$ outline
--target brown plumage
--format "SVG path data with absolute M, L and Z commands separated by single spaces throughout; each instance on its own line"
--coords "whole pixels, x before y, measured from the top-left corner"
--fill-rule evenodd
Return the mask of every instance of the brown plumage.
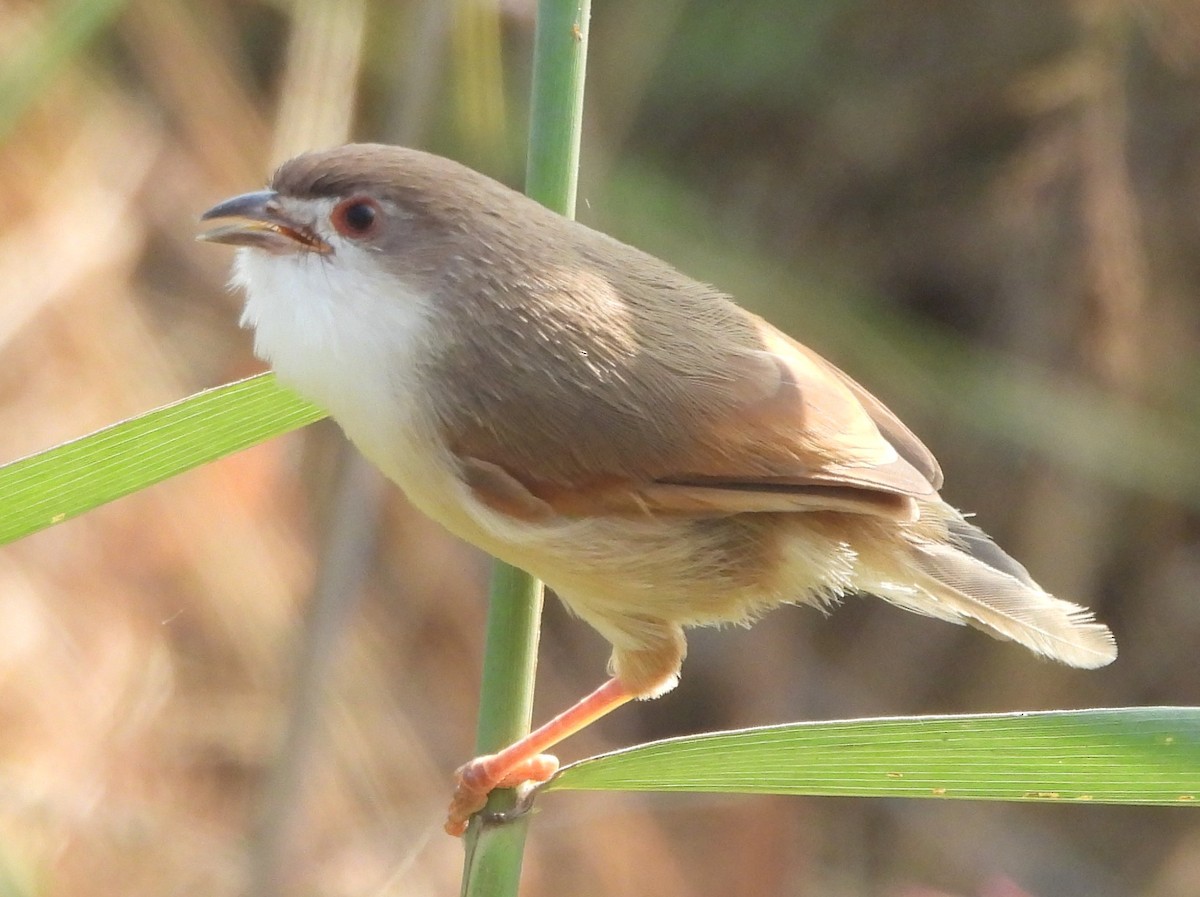
M 684 626 L 748 620 L 781 603 L 823 604 L 854 591 L 870 592 L 908 610 L 977 628 L 1073 666 L 1099 667 L 1116 657 L 1112 635 L 1083 609 L 1048 595 L 1022 568 L 937 496 L 943 476 L 932 454 L 882 403 L 833 365 L 711 287 L 688 278 L 663 262 L 559 215 L 457 163 L 411 150 L 366 144 L 302 156 L 277 171 L 269 192 L 231 200 L 210 212 L 210 217 L 242 216 L 245 224 L 213 232 L 210 238 L 251 247 L 239 253 L 237 280 L 249 294 L 244 322 L 256 329 L 256 349 L 286 381 L 331 412 L 350 436 L 422 509 L 467 540 L 544 578 L 568 605 L 613 644 L 614 683 L 598 699 L 605 709 L 626 698 L 657 695 L 673 685 L 685 652 Z M 530 758 L 527 750 L 467 768 L 464 788 L 482 791 L 511 777 Z

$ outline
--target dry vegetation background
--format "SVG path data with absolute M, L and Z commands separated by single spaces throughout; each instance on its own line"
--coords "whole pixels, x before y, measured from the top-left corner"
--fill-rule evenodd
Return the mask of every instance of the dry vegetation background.
M 1122 658 L 1103 672 L 1071 672 L 969 632 L 854 599 L 827 620 L 812 611 L 781 609 L 752 630 L 697 634 L 681 688 L 660 702 L 626 709 L 563 747 L 564 759 L 674 732 L 805 718 L 1200 702 L 1200 400 L 1200 7 L 1190 0 L 912 0 L 661 0 L 596 0 L 580 216 L 717 282 L 843 364 L 902 413 L 944 461 L 948 500 L 969 509 L 1051 589 L 1091 606 L 1117 632 Z M 462 848 L 438 830 L 450 773 L 472 750 L 487 562 L 425 522 L 346 454 L 333 427 L 323 424 L 196 471 L 0 550 L 0 895 L 454 894 Z M 224 290 L 229 252 L 193 243 L 197 214 L 221 198 L 261 185 L 272 165 L 298 150 L 354 138 L 419 144 L 458 157 L 520 186 L 532 3 L 140 0 L 49 4 L 1 0 L 0 14 L 0 459 L 10 459 L 260 368 L 236 324 L 239 300 Z M 884 895 L 888 897 L 1192 897 L 1200 893 L 1200 821 L 1186 811 L 954 803 L 555 794 L 546 798 L 529 840 L 526 895 Z M 538 704 L 540 719 L 600 681 L 606 653 L 599 638 L 548 603 Z

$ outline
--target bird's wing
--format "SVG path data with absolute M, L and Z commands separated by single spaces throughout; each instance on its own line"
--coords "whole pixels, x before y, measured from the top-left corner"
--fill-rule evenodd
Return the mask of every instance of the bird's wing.
M 881 402 L 831 364 L 749 312 L 742 312 L 753 336 L 745 351 L 713 359 L 711 371 L 703 359 L 689 359 L 685 371 L 645 364 L 628 377 L 639 382 L 623 385 L 654 397 L 631 410 L 601 388 L 581 389 L 567 401 L 531 389 L 510 412 L 478 412 L 448 436 L 466 481 L 479 500 L 504 513 L 527 520 L 561 516 L 668 514 L 710 516 L 769 511 L 843 511 L 902 519 L 916 516 L 916 498 L 933 495 L 942 478 L 932 454 Z
M 891 443 L 906 461 L 910 463 L 934 489 L 940 489 L 943 483 L 943 475 L 938 462 L 931 452 L 891 410 L 865 388 L 840 369 L 800 343 L 789 338 L 788 341 L 794 349 L 806 356 L 816 365 L 842 382 L 854 395 L 869 415 L 883 437 Z

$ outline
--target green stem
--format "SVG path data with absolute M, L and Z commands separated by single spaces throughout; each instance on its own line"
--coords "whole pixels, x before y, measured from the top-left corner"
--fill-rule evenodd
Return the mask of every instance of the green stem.
M 581 132 L 590 0 L 540 0 L 535 38 L 529 150 L 526 177 L 526 193 L 547 207 L 568 217 L 574 218 Z
M 547 207 L 571 218 L 574 214 L 580 141 L 590 0 L 539 0 L 535 38 L 530 133 L 526 193 Z M 492 753 L 526 734 L 530 727 L 542 593 L 541 583 L 522 571 L 497 561 L 492 579 L 476 749 L 481 753 Z M 468 829 L 462 893 L 465 897 L 517 895 L 528 816 L 521 816 L 507 823 L 488 825 L 475 818 Z M 504 790 L 491 796 L 484 814 L 500 812 L 514 807 L 514 793 Z

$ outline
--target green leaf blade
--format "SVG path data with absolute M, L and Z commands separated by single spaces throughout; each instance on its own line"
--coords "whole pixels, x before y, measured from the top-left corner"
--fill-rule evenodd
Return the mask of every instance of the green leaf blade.
M 1131 708 L 1116 709 L 802 723 L 671 739 L 601 755 L 564 767 L 544 790 L 617 790 L 926 798 L 1194 806 L 1200 799 L 1200 708 Z
M 321 419 L 325 413 L 278 384 L 272 374 L 263 374 L 194 395 L 47 450 L 0 466 L 0 544 L 10 542 L 190 469 Z

